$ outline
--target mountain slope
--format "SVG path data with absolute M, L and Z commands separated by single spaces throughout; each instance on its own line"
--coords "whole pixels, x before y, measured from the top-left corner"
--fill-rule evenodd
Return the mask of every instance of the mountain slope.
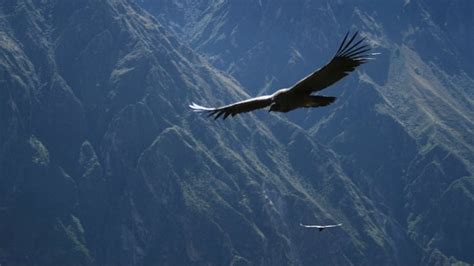
M 55 0 L 36 2 L 23 0 L 0 3 L 0 71 L 1 75 L 0 166 L 0 263 L 20 265 L 142 265 L 157 264 L 180 265 L 239 264 L 243 265 L 386 264 L 415 264 L 425 255 L 397 220 L 384 213 L 356 184 L 337 155 L 298 126 L 275 116 L 265 122 L 260 118 L 261 112 L 240 117 L 225 123 L 216 123 L 189 111 L 187 106 L 192 100 L 215 105 L 249 96 L 233 79 L 212 67 L 138 6 L 128 1 L 103 1 L 93 0 L 70 3 Z M 298 226 L 300 222 L 309 223 L 343 222 L 346 227 L 326 234 L 309 232 Z
M 339 96 L 334 105 L 324 109 L 292 112 L 285 117 L 310 131 L 314 141 L 327 144 L 339 156 L 343 168 L 364 195 L 376 203 L 378 210 L 397 221 L 419 245 L 430 251 L 422 263 L 431 263 L 446 256 L 472 263 L 469 247 L 474 244 L 468 236 L 457 235 L 453 238 L 443 233 L 452 230 L 442 217 L 453 216 L 449 207 L 439 208 L 438 204 L 446 201 L 446 196 L 470 189 L 467 182 L 460 182 L 474 175 L 473 139 L 474 129 L 473 99 L 474 75 L 472 62 L 473 54 L 467 44 L 473 43 L 472 16 L 474 9 L 472 1 L 458 1 L 452 4 L 441 1 L 390 1 L 384 4 L 360 1 L 345 2 L 317 1 L 301 1 L 297 3 L 284 1 L 203 1 L 186 0 L 170 3 L 157 0 L 136 0 L 144 7 L 198 51 L 206 56 L 213 65 L 232 75 L 254 95 L 266 93 L 292 84 L 329 60 L 347 29 L 360 30 L 380 54 L 375 61 L 363 66 L 360 72 L 345 79 L 322 93 Z M 460 231 L 470 231 L 472 218 L 466 217 L 462 213 L 472 213 L 471 197 L 458 197 L 460 204 L 452 221 L 460 221 Z M 433 213 L 441 214 L 439 219 L 433 219 Z

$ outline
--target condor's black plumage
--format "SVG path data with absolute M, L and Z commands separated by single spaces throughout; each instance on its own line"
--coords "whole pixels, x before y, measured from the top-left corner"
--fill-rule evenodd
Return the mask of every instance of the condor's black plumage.
M 367 62 L 376 53 L 367 53 L 371 50 L 370 46 L 364 43 L 365 38 L 361 38 L 357 41 L 358 32 L 354 33 L 348 40 L 349 31 L 345 36 L 336 53 L 332 60 L 326 65 L 301 80 L 290 88 L 283 88 L 270 95 L 260 96 L 231 104 L 215 108 L 205 107 L 193 103 L 189 106 L 196 112 L 207 112 L 216 119 L 222 116 L 224 119 L 228 117 L 266 107 L 270 106 L 269 111 L 282 112 L 286 112 L 303 107 L 307 108 L 325 106 L 331 104 L 337 98 L 333 97 L 314 95 L 311 94 L 329 87 L 353 71 L 358 66 Z

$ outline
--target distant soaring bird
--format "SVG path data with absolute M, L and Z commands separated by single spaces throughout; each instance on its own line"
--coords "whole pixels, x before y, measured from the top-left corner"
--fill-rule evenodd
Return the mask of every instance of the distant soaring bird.
M 300 226 L 307 228 L 316 228 L 320 231 L 321 231 L 327 228 L 331 228 L 338 227 L 342 226 L 342 223 L 329 225 L 305 225 L 300 223 Z
M 347 41 L 348 33 L 346 34 L 340 46 L 332 60 L 326 65 L 303 79 L 290 88 L 283 88 L 270 95 L 260 96 L 231 104 L 215 108 L 204 107 L 193 103 L 189 106 L 196 112 L 207 112 L 216 119 L 222 116 L 225 120 L 229 115 L 234 116 L 240 113 L 243 113 L 270 106 L 269 111 L 280 112 L 287 112 L 299 108 L 319 107 L 331 104 L 337 98 L 317 95 L 312 95 L 312 93 L 320 91 L 340 80 L 354 70 L 358 66 L 372 59 L 370 56 L 377 55 L 374 53 L 368 53 L 371 49 L 368 45 L 363 43 L 365 39 L 361 38 L 356 42 L 357 32 Z

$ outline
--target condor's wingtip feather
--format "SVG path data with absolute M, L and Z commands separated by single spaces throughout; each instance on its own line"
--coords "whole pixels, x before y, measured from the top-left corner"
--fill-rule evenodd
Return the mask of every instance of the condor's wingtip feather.
M 350 50 L 354 45 L 351 46 L 351 45 L 356 37 L 358 36 L 358 31 L 356 31 L 350 38 L 348 41 L 347 38 L 349 34 L 349 31 L 346 35 L 341 44 L 339 49 L 337 50 L 336 55 L 337 56 L 341 55 L 342 54 L 346 52 L 344 51 Z M 348 50 L 348 47 L 352 47 L 350 48 Z
M 349 34 L 349 30 L 345 35 L 345 36 L 338 49 L 336 53 L 336 55 L 339 54 L 339 53 L 344 45 L 347 38 Z
M 351 35 L 350 35 L 349 31 L 344 38 L 337 51 L 335 57 L 340 58 L 345 58 L 358 61 L 372 57 L 377 55 L 380 53 L 367 53 L 373 48 L 364 42 L 368 39 L 362 36 L 358 39 L 359 33 L 358 31 Z
M 188 106 L 192 109 L 194 110 L 192 111 L 199 112 L 210 111 L 214 111 L 215 109 L 216 108 L 211 108 L 198 105 L 196 103 L 192 102 L 193 103 Z

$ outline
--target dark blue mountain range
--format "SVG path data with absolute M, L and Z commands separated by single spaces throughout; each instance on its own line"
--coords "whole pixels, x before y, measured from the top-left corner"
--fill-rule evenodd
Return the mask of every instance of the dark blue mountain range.
M 474 125 L 473 90 L 473 1 L 350 1 L 231 1 L 91 0 L 73 1 L 51 0 L 7 0 L 0 3 L 0 265 L 423 265 L 473 264 L 474 228 Z M 339 99 L 329 107 L 277 115 L 261 111 L 217 122 L 189 111 L 188 105 L 193 101 L 205 105 L 220 105 L 289 86 L 331 59 L 346 31 L 358 29 L 382 55 L 327 91 Z M 319 232 L 298 226 L 302 223 L 344 224 L 340 227 Z

